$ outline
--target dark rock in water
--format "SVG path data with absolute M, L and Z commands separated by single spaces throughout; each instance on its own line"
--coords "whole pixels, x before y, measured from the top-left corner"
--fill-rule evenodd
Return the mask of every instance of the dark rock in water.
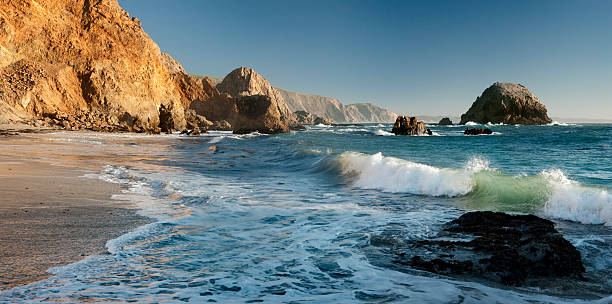
M 453 125 L 453 122 L 449 119 L 451 118 L 445 117 L 441 119 L 438 124 L 441 125 Z
M 424 122 L 419 122 L 417 118 L 418 117 L 398 116 L 394 125 L 392 131 L 395 135 L 422 135 L 428 133 Z
M 551 123 L 553 121 L 548 117 L 546 107 L 540 103 L 540 100 L 525 87 L 519 84 L 496 82 L 484 91 L 481 96 L 477 98 L 468 111 L 462 115 L 460 124 L 465 124 L 470 121 L 483 124 L 488 123 L 520 124 L 527 125 L 538 125 Z
M 486 212 L 469 212 L 448 223 L 435 239 L 414 242 L 408 245 L 410 254 L 406 253 L 398 254 L 397 263 L 439 274 L 452 275 L 472 276 L 514 286 L 527 285 L 537 285 L 538 279 L 566 277 L 581 279 L 585 270 L 579 251 L 556 230 L 552 222 L 533 215 L 510 215 L 505 213 L 485 211 Z M 467 242 L 466 237 L 473 238 Z
M 493 131 L 491 129 L 485 128 L 487 129 L 475 128 L 471 128 L 473 129 L 467 128 L 464 132 L 465 135 L 489 135 L 493 134 Z

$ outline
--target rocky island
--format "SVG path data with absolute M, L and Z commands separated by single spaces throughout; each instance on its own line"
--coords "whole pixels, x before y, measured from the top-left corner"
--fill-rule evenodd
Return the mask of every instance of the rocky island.
M 427 129 L 424 122 L 418 121 L 418 117 L 398 116 L 394 125 L 392 131 L 395 135 L 423 135 L 427 134 L 431 135 L 431 130 Z
M 465 124 L 469 122 L 474 122 L 484 124 L 489 123 L 500 124 L 498 123 L 509 124 L 536 125 L 548 124 L 553 121 L 548 117 L 546 108 L 535 95 L 530 92 L 527 88 L 519 84 L 496 82 L 484 91 L 481 96 L 477 98 L 468 111 L 462 115 L 460 124 Z

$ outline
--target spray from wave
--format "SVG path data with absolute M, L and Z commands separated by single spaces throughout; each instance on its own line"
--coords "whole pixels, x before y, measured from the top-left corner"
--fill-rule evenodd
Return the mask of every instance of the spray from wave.
M 338 158 L 342 174 L 349 177 L 355 187 L 366 189 L 373 189 L 389 192 L 444 197 L 462 197 L 468 209 L 477 209 L 542 213 L 546 216 L 589 224 L 604 224 L 612 227 L 612 195 L 605 189 L 583 185 L 569 179 L 560 169 L 546 170 L 536 175 L 512 176 L 490 168 L 488 160 L 477 157 L 471 158 L 462 169 L 439 168 L 392 157 L 384 157 L 381 152 L 370 155 L 353 152 L 345 152 Z

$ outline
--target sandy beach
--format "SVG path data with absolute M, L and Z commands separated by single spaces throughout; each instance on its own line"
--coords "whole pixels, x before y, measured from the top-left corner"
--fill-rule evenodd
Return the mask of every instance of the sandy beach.
M 122 186 L 83 176 L 88 173 L 96 172 L 95 165 L 86 165 L 72 158 L 68 162 L 61 154 L 51 153 L 45 155 L 49 149 L 36 139 L 14 134 L 18 132 L 29 132 L 20 127 L 12 126 L 10 131 L 5 125 L 0 139 L 0 221 L 0 290 L 6 289 L 26 284 L 48 277 L 47 269 L 78 261 L 89 255 L 106 253 L 105 244 L 107 240 L 115 238 L 139 226 L 150 222 L 147 218 L 137 215 L 135 210 L 123 202 L 113 201 L 110 196 L 121 192 Z M 24 150 L 36 151 L 36 155 L 24 153 Z

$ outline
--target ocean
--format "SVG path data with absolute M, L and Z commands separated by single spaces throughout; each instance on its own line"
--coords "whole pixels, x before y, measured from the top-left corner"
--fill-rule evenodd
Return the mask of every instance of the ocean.
M 109 254 L 90 256 L 77 263 L 48 270 L 55 276 L 32 284 L 0 292 L 0 302 L 92 302 L 197 303 L 206 302 L 233 303 L 612 303 L 612 124 L 557 124 L 545 126 L 485 125 L 494 131 L 493 135 L 463 136 L 464 126 L 430 126 L 434 136 L 392 137 L 390 124 L 367 124 L 352 126 L 311 126 L 306 130 L 277 135 L 236 135 L 226 132 L 212 132 L 198 136 L 170 135 L 160 136 L 66 132 L 37 135 L 66 149 L 63 153 L 85 155 L 96 149 L 113 154 L 123 161 L 100 160 L 101 171 L 87 176 L 126 185 L 126 190 L 113 198 L 131 202 L 154 221 L 107 243 Z M 405 267 L 387 267 L 392 257 L 369 245 L 371 236 L 391 233 L 399 239 L 418 240 L 434 236 L 445 223 L 470 210 L 489 210 L 533 214 L 554 221 L 558 230 L 580 251 L 586 269 L 585 280 L 569 287 L 507 287 L 485 281 L 448 277 Z

